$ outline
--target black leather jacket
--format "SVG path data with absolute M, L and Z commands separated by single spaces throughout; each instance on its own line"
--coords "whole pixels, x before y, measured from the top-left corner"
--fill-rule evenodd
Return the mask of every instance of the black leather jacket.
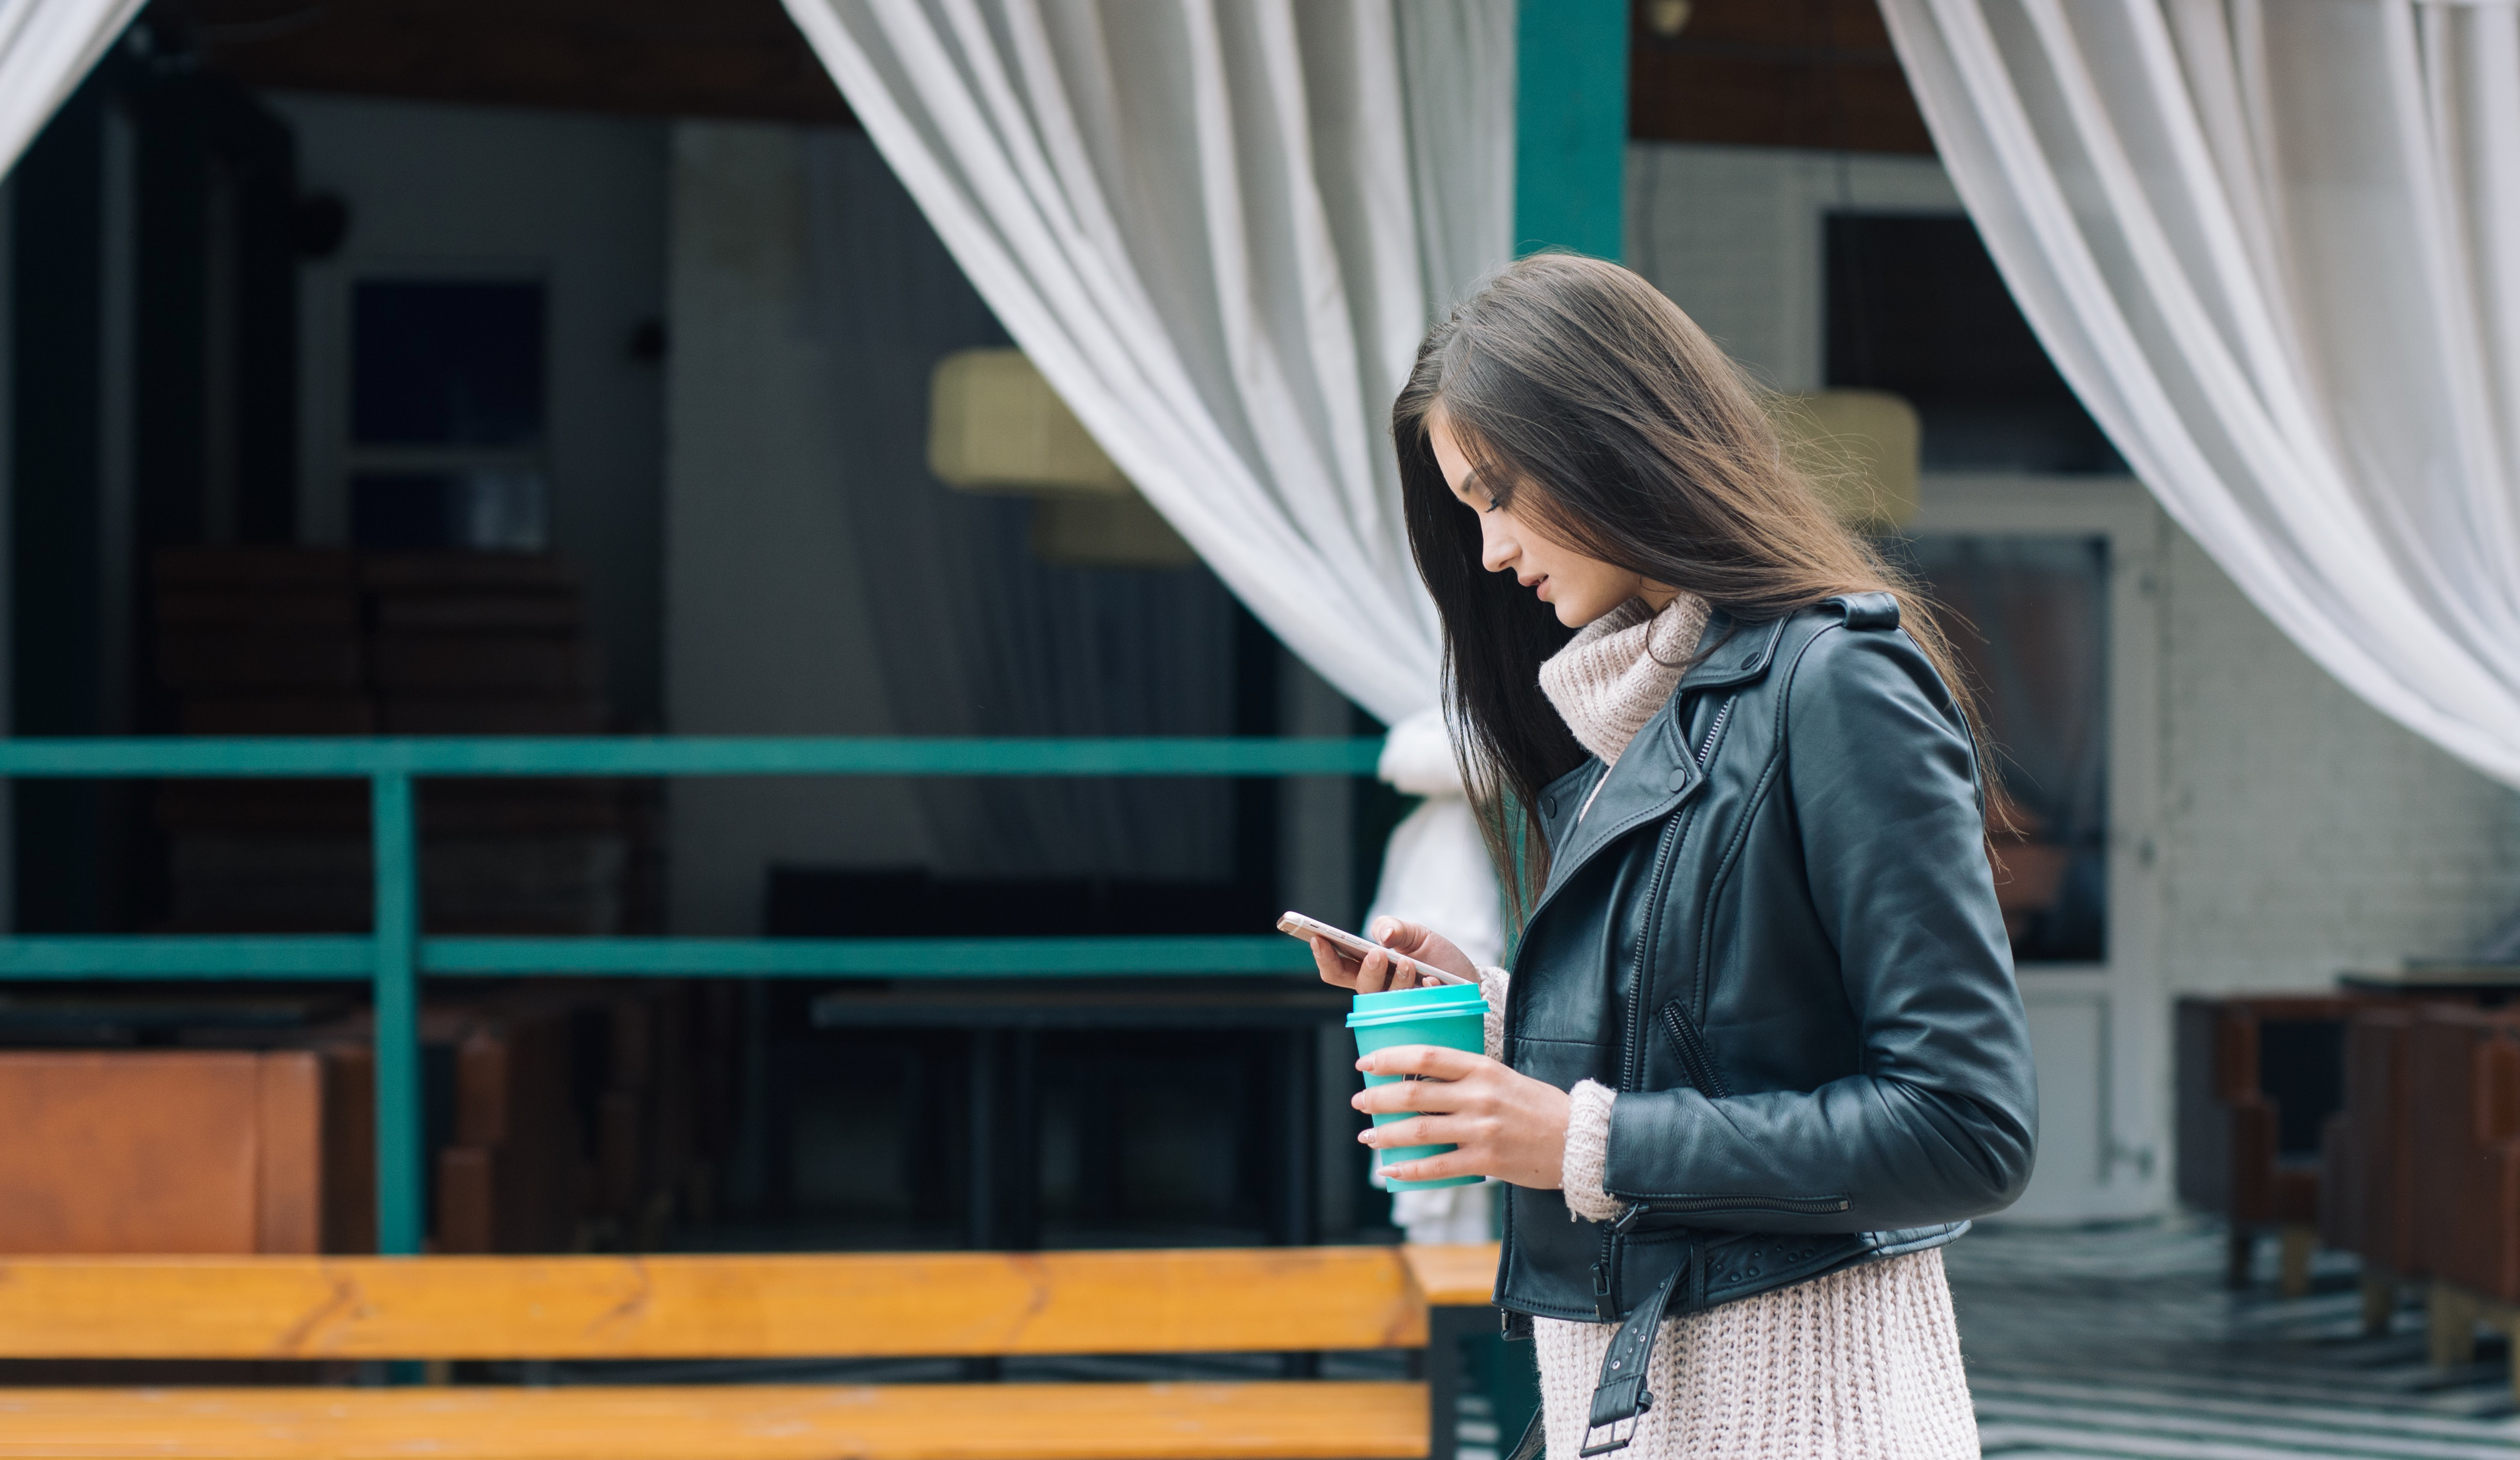
M 1983 844 L 1982 795 L 1964 721 L 1885 594 L 1851 596 L 1775 622 L 1733 625 L 1718 613 L 1702 643 L 1718 646 L 1635 737 L 1605 780 L 1597 759 L 1551 785 L 1538 808 L 1553 861 L 1514 958 L 1505 1016 L 1505 1057 L 1515 1070 L 1564 1088 L 1588 1078 L 1615 1088 L 1605 1186 L 1629 1207 L 1614 1224 L 1572 1219 L 1560 1192 L 1509 1187 L 1497 1299 L 1514 1332 L 1532 1315 L 1591 1321 L 1698 1309 L 1949 1239 L 2017 1197 L 2031 1172 L 2037 1117 L 2030 1042 Z

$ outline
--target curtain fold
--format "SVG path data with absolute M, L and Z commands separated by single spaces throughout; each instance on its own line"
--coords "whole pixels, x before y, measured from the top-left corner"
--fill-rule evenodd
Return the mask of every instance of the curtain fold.
M 827 409 L 845 467 L 841 490 L 882 674 L 879 686 L 898 731 L 922 735 L 1225 735 L 1234 732 L 1235 620 L 1231 600 L 1210 576 L 1194 571 L 1067 569 L 1044 564 L 1029 551 L 1030 501 L 950 492 L 927 474 L 923 419 L 932 368 L 951 350 L 1006 344 L 1005 334 L 864 135 L 832 131 L 814 134 L 805 145 L 809 287 L 832 388 Z M 1228 782 L 1139 779 L 944 777 L 916 782 L 939 873 L 959 877 L 1105 877 L 1152 880 L 1222 880 L 1233 875 L 1233 798 Z
M 2509 5 L 2373 0 L 1883 0 L 1884 16 L 1939 152 L 2006 283 L 2058 368 L 2163 507 L 2295 642 L 2356 694 L 2488 775 L 2520 787 L 2520 11 Z
M 139 11 L 145 0 L 0 0 L 0 176 L 6 173 Z
M 1385 421 L 1420 335 L 1439 310 L 1510 255 L 1513 0 L 1190 0 L 1160 7 L 1087 0 L 786 0 L 883 156 L 990 308 L 1122 470 L 1279 639 L 1340 691 L 1393 726 L 1435 712 L 1440 654 L 1436 619 L 1410 561 Z M 1423 864 L 1425 844 L 1460 842 L 1467 818 L 1425 810 L 1393 862 Z M 1492 880 L 1467 901 L 1494 904 Z

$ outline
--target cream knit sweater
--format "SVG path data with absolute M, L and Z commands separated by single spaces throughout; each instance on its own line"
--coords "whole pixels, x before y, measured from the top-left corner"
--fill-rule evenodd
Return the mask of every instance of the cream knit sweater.
M 1639 1422 L 1623 1460 L 1723 1457 L 1727 1460 L 1953 1460 L 1979 1455 L 1979 1444 L 1939 1249 L 1859 1266 L 1665 1322 L 1650 1359 L 1653 1405 Z M 1588 626 L 1541 670 L 1542 686 L 1581 743 L 1610 766 L 1674 690 L 1708 618 L 1705 602 L 1684 594 L 1657 614 L 1636 599 Z M 1615 1325 L 1535 1319 L 1548 1460 L 1578 1460 L 1593 1394 Z M 1573 1089 L 1562 1172 L 1571 1219 L 1609 1220 L 1622 1209 L 1604 1187 L 1614 1091 L 1588 1080 Z M 1488 1053 L 1501 1058 L 1507 973 L 1489 968 L 1481 971 L 1489 1005 Z

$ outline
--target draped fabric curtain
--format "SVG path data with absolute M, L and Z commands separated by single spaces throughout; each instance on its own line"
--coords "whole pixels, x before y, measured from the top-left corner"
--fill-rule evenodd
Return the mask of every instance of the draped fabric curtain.
M 2164 507 L 2313 660 L 2385 713 L 2495 778 L 2520 787 L 2520 6 L 2361 0 L 1882 0 L 1894 41 L 1943 159 L 2010 289 L 2061 372 Z
M 1044 565 L 1029 549 L 1030 503 L 950 492 L 926 472 L 924 417 L 929 376 L 938 360 L 956 349 L 1006 344 L 1006 335 L 866 137 L 854 132 L 820 132 L 805 145 L 809 288 L 832 384 L 830 425 L 843 446 L 845 510 L 882 672 L 881 693 L 897 730 L 921 734 L 1092 735 L 1222 735 L 1234 732 L 1234 618 L 1231 601 L 1211 576 L 1193 571 L 1078 570 Z M 1099 876 L 1154 880 L 1222 880 L 1234 874 L 1232 790 L 1226 782 L 978 778 L 922 779 L 916 788 L 941 872 L 954 876 Z
M 1108 0 L 788 0 L 788 7 L 880 152 L 988 306 L 1130 479 L 1272 632 L 1337 688 L 1393 726 L 1433 713 L 1440 668 L 1436 621 L 1410 563 L 1386 427 L 1388 408 L 1435 313 L 1511 252 L 1513 0 L 1189 0 L 1158 7 Z M 1486 915 L 1469 937 L 1494 956 L 1494 882 L 1465 898 L 1436 855 L 1473 845 L 1469 817 L 1448 775 L 1387 869 L 1385 907 L 1393 887 L 1426 886 Z
M 144 0 L 0 0 L 0 175 L 11 168 L 61 105 L 68 98 L 141 7 Z

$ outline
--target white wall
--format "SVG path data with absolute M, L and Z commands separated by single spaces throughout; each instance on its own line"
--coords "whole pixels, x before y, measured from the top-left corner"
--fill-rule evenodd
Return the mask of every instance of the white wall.
M 350 231 L 341 252 L 301 272 L 303 407 L 300 536 L 311 544 L 342 543 L 348 532 L 342 451 L 347 444 L 349 283 L 358 276 L 535 278 L 546 281 L 549 336 L 548 455 L 551 469 L 553 548 L 583 569 L 616 711 L 652 723 L 659 711 L 660 465 L 663 449 L 663 370 L 632 357 L 628 344 L 641 323 L 664 316 L 665 122 L 579 113 L 281 93 L 268 99 L 297 129 L 301 188 L 336 192 L 349 203 Z
M 2279 633 L 2187 536 L 2172 528 L 2166 561 L 2164 686 L 2165 974 L 2179 992 L 2312 986 L 2344 967 L 2387 967 L 2403 956 L 2464 954 L 2520 906 L 2520 796 L 2464 767 L 2348 692 Z
M 1818 389 L 1823 376 L 1822 216 L 1832 208 L 1957 213 L 1962 208 L 1938 161 L 1928 158 L 1838 155 L 1783 149 L 1632 143 L 1628 156 L 1626 260 L 1688 313 L 1756 377 L 1777 390 Z
M 2160 983 L 2168 992 L 2323 985 L 2341 968 L 2463 951 L 2520 905 L 2520 796 L 2466 769 L 2346 692 L 2278 633 L 2189 538 L 2162 519 L 2165 608 L 2157 652 L 2162 707 L 2158 819 L 2164 887 Z M 1959 212 L 1957 197 L 1934 159 L 1675 144 L 1633 144 L 1629 160 L 1629 259 L 1760 377 L 1780 389 L 1816 388 L 1822 376 L 1822 215 L 1833 208 Z
M 803 133 L 778 126 L 689 122 L 676 124 L 671 140 L 670 440 L 666 470 L 666 717 L 673 732 L 880 734 L 891 732 L 844 509 L 842 457 L 824 405 L 832 389 L 809 313 Z M 905 779 L 674 782 L 671 918 L 677 933 L 758 932 L 768 863 L 893 866 L 930 862 L 923 819 Z

